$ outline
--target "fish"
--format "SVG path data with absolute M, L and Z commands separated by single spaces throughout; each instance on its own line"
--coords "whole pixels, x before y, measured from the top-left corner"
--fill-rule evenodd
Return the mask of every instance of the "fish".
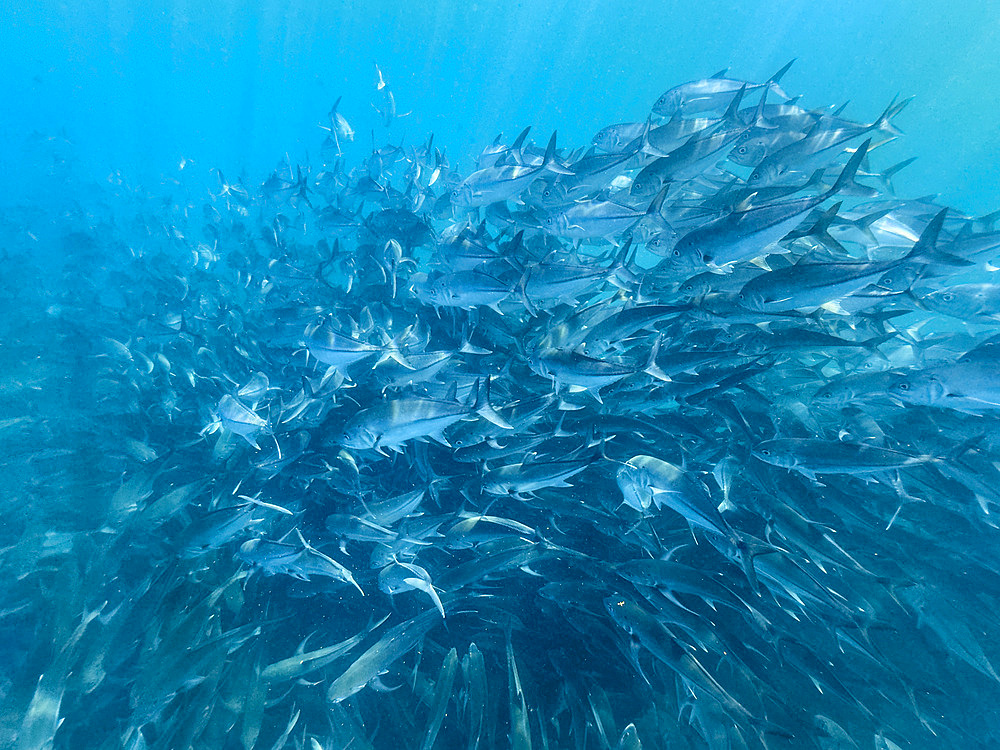
M 364 596 L 363 590 L 346 567 L 306 542 L 300 531 L 296 527 L 295 532 L 300 544 L 297 545 L 261 538 L 253 538 L 243 543 L 237 553 L 238 558 L 263 571 L 265 575 L 285 574 L 308 582 L 314 576 L 325 577 L 352 585 Z
M 993 708 L 1000 686 L 997 535 L 1000 504 L 1000 361 L 995 282 L 1000 213 L 975 216 L 939 196 L 908 196 L 899 174 L 907 141 L 899 129 L 907 97 L 856 115 L 809 92 L 791 100 L 794 67 L 762 80 L 740 69 L 685 81 L 656 70 L 643 78 L 663 100 L 650 107 L 638 89 L 587 104 L 585 132 L 554 109 L 542 142 L 506 111 L 460 123 L 447 113 L 420 112 L 439 131 L 398 136 L 401 104 L 424 86 L 417 69 L 398 92 L 377 64 L 373 90 L 346 65 L 344 98 L 304 100 L 324 129 L 305 134 L 276 165 L 214 168 L 204 154 L 161 182 L 141 183 L 124 171 L 90 181 L 71 144 L 43 139 L 23 153 L 11 142 L 14 171 L 50 188 L 47 201 L 5 206 L 0 437 L 8 500 L 0 533 L 1 745 L 10 747 L 479 748 L 502 746 L 587 750 L 872 746 L 994 748 L 1000 730 Z M 445 50 L 433 29 L 404 23 L 414 43 Z M 364 129 L 350 105 L 367 89 L 375 107 Z M 472 144 L 483 126 L 513 134 Z M 876 68 L 864 90 L 882 96 Z
M 817 196 L 757 206 L 745 206 L 689 232 L 678 240 L 673 251 L 674 258 L 689 259 L 694 267 L 701 264 L 721 265 L 761 255 L 767 246 L 783 238 L 802 221 L 805 215 L 834 195 L 853 176 L 867 152 L 870 141 L 866 141 L 852 156 L 831 189 Z
M 741 305 L 759 311 L 780 311 L 792 309 L 814 309 L 824 304 L 838 300 L 881 280 L 888 273 L 906 265 L 928 265 L 936 259 L 935 246 L 947 209 L 944 209 L 928 226 L 910 251 L 900 259 L 887 261 L 855 262 L 805 263 L 764 273 L 748 281 L 739 292 L 738 298 Z M 962 265 L 962 259 L 955 259 L 958 265 Z
M 271 663 L 261 671 L 261 678 L 268 683 L 299 678 L 315 670 L 321 669 L 355 648 L 363 639 L 364 633 L 359 633 L 339 643 L 307 652 L 300 650 L 293 656 Z
M 243 438 L 253 448 L 259 450 L 258 439 L 263 434 L 274 434 L 268 422 L 231 395 L 227 394 L 220 399 L 215 410 L 215 421 L 210 427 L 218 426 Z
M 788 99 L 779 85 L 779 81 L 795 62 L 794 58 L 773 75 L 763 84 L 757 84 L 726 78 L 724 74 L 682 84 L 672 87 L 658 98 L 652 109 L 654 115 L 669 117 L 675 113 L 689 114 L 720 109 L 729 106 L 737 92 L 742 90 L 752 94 L 755 90 L 765 88 L 784 99 Z
M 326 698 L 332 703 L 339 703 L 365 688 L 371 682 L 390 668 L 397 661 L 419 645 L 434 625 L 437 612 L 429 611 L 386 629 L 381 638 L 354 661 L 348 668 L 332 681 L 326 693 Z
M 557 133 L 553 131 L 540 164 L 536 165 L 514 163 L 483 168 L 469 175 L 451 193 L 451 206 L 460 209 L 473 209 L 513 198 L 528 188 L 536 179 L 549 172 L 560 174 L 573 174 L 571 170 L 561 165 L 558 159 L 556 141 Z
M 443 430 L 473 415 L 481 416 L 502 429 L 512 429 L 508 423 L 495 411 L 489 402 L 489 385 L 488 380 L 481 384 L 477 381 L 474 386 L 474 401 L 470 404 L 463 404 L 454 398 L 436 399 L 417 397 L 400 398 L 387 401 L 360 411 L 348 422 L 338 442 L 344 447 L 355 450 L 374 449 L 379 450 L 384 449 L 399 450 L 406 441 L 421 438 L 432 438 L 441 442 L 447 442 L 443 435 Z
M 377 103 L 373 102 L 372 105 L 379 117 L 382 125 L 386 128 L 390 128 L 398 117 L 403 117 L 411 113 L 408 112 L 401 114 L 398 112 L 394 95 L 392 91 L 388 86 L 382 71 L 375 62 L 376 78 L 376 95 Z
M 382 569 L 379 574 L 379 587 L 383 592 L 392 595 L 408 590 L 421 590 L 429 596 L 441 615 L 442 619 L 446 617 L 444 607 L 427 571 L 423 568 L 411 563 L 396 561 Z
M 724 706 L 731 715 L 749 719 L 751 713 L 726 691 L 724 687 L 715 680 L 696 659 L 685 651 L 662 625 L 649 613 L 631 601 L 621 597 L 609 596 L 604 603 L 612 619 L 641 647 L 647 649 L 659 661 L 673 671 L 686 682 L 700 689 Z
M 910 454 L 905 452 L 858 443 L 841 441 L 829 441 L 807 438 L 780 438 L 766 441 L 754 447 L 753 455 L 765 462 L 799 472 L 811 479 L 816 479 L 818 474 L 848 474 L 856 476 L 870 475 L 913 466 L 935 460 L 935 456 Z
M 750 187 L 759 187 L 776 183 L 794 165 L 800 170 L 814 168 L 827 157 L 827 152 L 838 151 L 849 141 L 875 131 L 898 132 L 891 126 L 891 119 L 904 109 L 910 100 L 906 99 L 900 102 L 893 101 L 876 121 L 869 125 L 861 127 L 851 126 L 839 128 L 820 117 L 812 128 L 803 138 L 795 140 L 781 148 L 773 151 L 757 164 L 748 179 Z

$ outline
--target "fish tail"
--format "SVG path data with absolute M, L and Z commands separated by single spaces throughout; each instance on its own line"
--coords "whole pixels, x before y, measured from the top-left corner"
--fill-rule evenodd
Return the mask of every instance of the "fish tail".
M 660 349 L 661 336 L 658 335 L 650 351 L 649 357 L 643 371 L 655 379 L 667 382 L 672 379 L 657 365 L 656 360 Z
M 891 119 L 897 115 L 912 101 L 913 97 L 909 97 L 897 103 L 895 98 L 890 103 L 873 125 L 872 128 L 891 135 L 898 136 L 904 133 L 891 123 Z
M 490 379 L 488 375 L 486 379 L 481 385 L 477 383 L 476 392 L 476 398 L 472 408 L 474 412 L 502 429 L 513 429 L 513 426 L 508 423 L 504 418 L 495 411 L 489 401 Z

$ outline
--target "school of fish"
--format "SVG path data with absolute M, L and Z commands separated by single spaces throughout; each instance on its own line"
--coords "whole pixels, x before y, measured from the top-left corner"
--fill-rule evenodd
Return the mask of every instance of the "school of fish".
M 400 114 L 387 77 L 378 69 L 373 103 L 384 135 L 365 156 L 350 121 L 367 102 L 336 101 L 312 163 L 283 163 L 263 182 L 214 174 L 210 193 L 177 180 L 145 190 L 113 178 L 59 217 L 6 214 L 0 437 L 7 488 L 0 544 L 1 748 L 258 749 L 658 750 L 995 748 L 1000 739 L 1000 335 L 999 235 L 993 216 L 971 217 L 933 200 L 897 197 L 892 178 L 906 165 L 881 158 L 908 100 L 896 98 L 861 121 L 786 94 L 788 65 L 762 83 L 720 74 L 669 88 L 654 104 L 596 132 L 591 144 L 563 144 L 554 133 L 498 137 L 462 172 L 434 142 L 393 146 L 388 133 Z

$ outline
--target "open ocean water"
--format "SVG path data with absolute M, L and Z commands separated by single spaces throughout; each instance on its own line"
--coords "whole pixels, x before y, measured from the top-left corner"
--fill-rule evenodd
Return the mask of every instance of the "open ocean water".
M 991 2 L 619 2 L 42 2 L 0 7 L 0 488 L 0 748 L 545 750 L 994 749 L 1000 741 L 1000 330 L 1000 130 L 1000 23 Z

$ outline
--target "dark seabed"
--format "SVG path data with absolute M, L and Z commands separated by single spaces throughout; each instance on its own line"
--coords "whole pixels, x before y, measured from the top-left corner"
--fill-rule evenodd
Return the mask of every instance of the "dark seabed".
M 721 2 L 634 12 L 600 3 L 444 4 L 413 10 L 394 3 L 147 5 L 108 2 L 3 10 L 0 212 L 0 458 L 4 471 L 0 537 L 0 748 L 302 749 L 842 750 L 991 749 L 1000 741 L 1000 525 L 1000 238 L 995 89 L 1000 31 L 972 4 L 846 3 L 832 13 L 805 3 L 761 4 L 752 10 Z

